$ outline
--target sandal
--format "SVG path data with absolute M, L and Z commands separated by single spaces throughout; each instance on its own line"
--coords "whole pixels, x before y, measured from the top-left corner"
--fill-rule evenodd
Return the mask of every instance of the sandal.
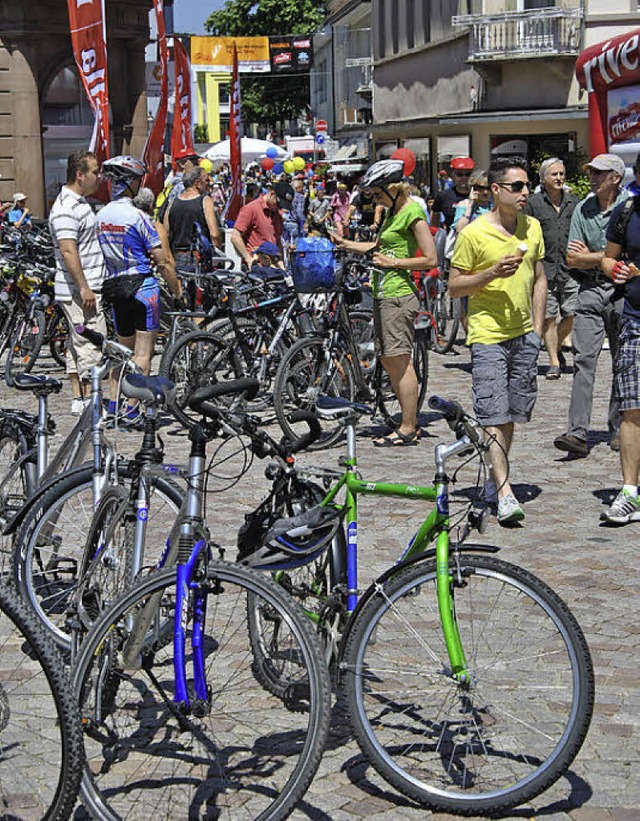
M 399 430 L 395 430 L 383 437 L 373 441 L 373 445 L 377 447 L 382 447 L 386 448 L 393 447 L 414 446 L 418 444 L 420 433 L 418 429 L 416 429 L 409 434 L 402 434 Z
M 553 365 L 549 366 L 544 379 L 551 380 L 556 380 L 561 378 L 561 370 L 559 366 Z

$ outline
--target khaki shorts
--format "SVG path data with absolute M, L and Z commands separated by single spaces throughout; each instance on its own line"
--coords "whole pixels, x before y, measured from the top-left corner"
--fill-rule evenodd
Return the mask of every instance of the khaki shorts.
M 415 332 L 415 322 L 420 309 L 420 303 L 417 294 L 410 294 L 405 296 L 374 300 L 374 334 L 376 354 L 380 356 L 396 356 L 406 354 L 412 355 Z
M 101 305 L 101 294 L 96 294 L 96 313 L 89 315 L 85 313 L 78 293 L 73 294 L 72 302 L 59 302 L 69 325 L 70 333 L 67 345 L 66 368 L 67 374 L 78 374 L 80 379 L 90 380 L 90 369 L 101 362 L 101 351 L 83 337 L 78 336 L 74 330 L 76 325 L 81 324 L 105 336 L 107 335 L 107 328 Z
M 546 310 L 546 319 L 552 319 L 563 318 L 574 315 L 577 306 L 579 285 L 578 281 L 569 275 L 566 278 L 558 279 L 551 283 L 548 282 L 548 286 Z

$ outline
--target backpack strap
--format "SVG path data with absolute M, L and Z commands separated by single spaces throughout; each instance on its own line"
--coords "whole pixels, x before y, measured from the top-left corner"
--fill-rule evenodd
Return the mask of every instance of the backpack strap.
M 634 195 L 626 200 L 618 216 L 614 227 L 615 233 L 621 236 L 624 240 L 627 228 L 634 210 L 638 207 L 640 207 L 640 195 Z

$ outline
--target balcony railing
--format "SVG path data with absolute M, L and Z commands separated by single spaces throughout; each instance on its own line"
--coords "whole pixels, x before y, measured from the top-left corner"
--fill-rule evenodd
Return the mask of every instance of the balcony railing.
M 545 8 L 520 12 L 509 12 L 487 15 L 462 15 L 452 17 L 452 25 L 470 27 L 469 61 L 481 61 L 541 57 L 552 55 L 562 55 L 577 56 L 581 49 L 581 30 L 582 10 L 578 8 Z

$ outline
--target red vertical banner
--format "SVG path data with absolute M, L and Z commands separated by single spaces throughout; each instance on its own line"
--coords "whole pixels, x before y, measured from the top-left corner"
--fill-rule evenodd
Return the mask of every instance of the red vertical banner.
M 229 133 L 230 147 L 230 163 L 232 178 L 231 189 L 228 202 L 225 211 L 224 217 L 227 222 L 235 221 L 242 204 L 242 174 L 241 151 L 242 125 L 240 87 L 237 50 L 234 41 L 233 58 L 233 69 L 231 89 L 230 125 Z
M 175 99 L 171 146 L 172 157 L 189 152 L 194 152 L 192 130 L 191 103 L 191 76 L 189 60 L 184 46 L 180 40 L 176 38 L 174 44 L 175 92 Z
M 168 54 L 166 32 L 164 16 L 164 0 L 154 0 L 154 5 L 157 27 L 157 37 L 161 76 L 160 81 L 160 100 L 153 125 L 147 139 L 143 154 L 143 161 L 149 170 L 142 184 L 151 188 L 157 196 L 164 186 L 164 147 L 167 119 L 168 97 Z
M 100 164 L 110 156 L 109 115 L 109 106 L 107 64 L 107 57 L 103 0 L 68 0 L 68 8 L 71 39 L 75 62 L 88 99 L 95 115 L 95 125 L 90 147 L 95 153 Z

